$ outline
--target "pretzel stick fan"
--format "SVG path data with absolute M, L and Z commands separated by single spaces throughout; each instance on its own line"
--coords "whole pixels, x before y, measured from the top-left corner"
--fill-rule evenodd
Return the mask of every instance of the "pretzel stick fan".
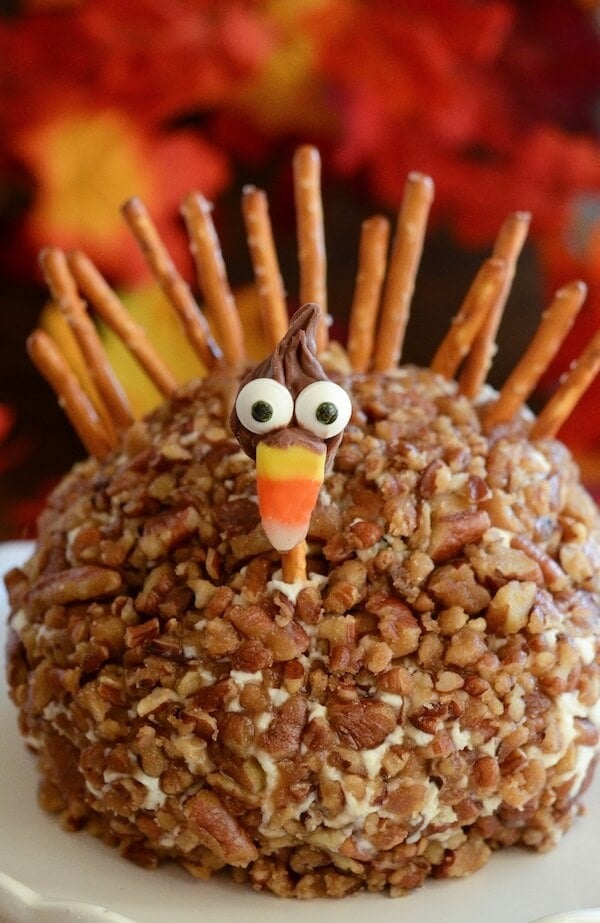
M 121 434 L 132 421 L 131 407 L 112 371 L 79 291 L 95 312 L 115 331 L 163 395 L 169 398 L 177 388 L 176 377 L 89 259 L 81 251 L 66 255 L 53 248 L 41 253 L 42 267 L 55 300 L 73 332 L 95 388 L 87 394 L 54 343 L 41 331 L 35 332 L 28 346 L 32 359 L 51 384 L 87 448 L 100 457 L 117 445 Z M 413 172 L 408 178 L 388 266 L 389 221 L 378 215 L 363 223 L 354 299 L 350 318 L 348 352 L 353 371 L 390 371 L 400 358 L 433 189 L 431 178 Z M 209 370 L 216 364 L 235 370 L 245 359 L 243 333 L 208 203 L 200 194 L 189 194 L 183 208 L 199 280 L 217 332 L 216 344 L 186 282 L 180 277 L 142 202 L 132 198 L 122 210 L 153 274 L 176 311 L 196 352 Z M 495 346 L 495 335 L 530 220 L 528 212 L 510 214 L 500 230 L 491 258 L 483 265 L 431 363 L 431 370 L 451 379 L 460 371 L 459 391 L 473 399 L 485 381 Z M 314 147 L 302 146 L 293 160 L 302 299 L 319 303 L 323 313 L 313 333 L 319 350 L 325 350 L 328 341 L 325 243 L 320 185 L 320 156 Z M 486 431 L 515 417 L 559 347 L 582 302 L 586 290 L 582 283 L 573 283 L 558 292 L 530 346 L 503 387 L 498 400 L 484 411 Z M 271 349 L 286 338 L 287 315 L 284 286 L 278 264 L 265 192 L 246 186 L 242 205 L 264 326 Z M 555 435 L 598 372 L 597 336 L 562 382 L 532 429 L 532 437 Z

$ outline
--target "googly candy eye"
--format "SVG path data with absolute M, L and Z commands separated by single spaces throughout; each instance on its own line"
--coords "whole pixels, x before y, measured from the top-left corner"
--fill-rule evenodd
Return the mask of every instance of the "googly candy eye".
M 240 391 L 237 397 L 235 407 L 238 418 L 244 427 L 255 434 L 263 434 L 286 426 L 292 418 L 294 406 L 292 396 L 286 388 L 275 380 L 268 378 L 258 378 L 247 383 Z
M 296 399 L 295 406 L 296 419 L 300 425 L 314 434 L 325 439 L 338 435 L 346 426 L 350 419 L 352 411 L 352 405 L 348 394 L 338 385 L 330 381 L 316 381 L 302 390 Z

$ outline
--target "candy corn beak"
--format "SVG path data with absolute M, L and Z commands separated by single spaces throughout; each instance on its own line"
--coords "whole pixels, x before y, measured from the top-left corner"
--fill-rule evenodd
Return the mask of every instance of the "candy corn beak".
M 259 509 L 263 526 L 269 541 L 278 552 L 289 551 L 306 538 L 310 520 L 324 477 L 326 450 L 324 444 L 317 442 L 314 449 L 300 444 L 273 445 L 263 440 L 257 446 L 256 462 Z

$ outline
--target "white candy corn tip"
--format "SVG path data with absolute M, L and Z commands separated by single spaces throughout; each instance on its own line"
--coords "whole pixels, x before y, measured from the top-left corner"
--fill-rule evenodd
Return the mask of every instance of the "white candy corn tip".
M 278 521 L 262 519 L 263 528 L 270 542 L 277 552 L 283 553 L 291 550 L 298 544 L 305 539 L 308 531 L 309 521 L 304 523 L 284 524 Z

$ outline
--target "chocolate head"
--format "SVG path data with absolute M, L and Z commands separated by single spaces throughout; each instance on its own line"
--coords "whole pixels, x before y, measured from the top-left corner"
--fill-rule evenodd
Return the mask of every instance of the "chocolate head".
M 328 378 L 316 356 L 316 334 L 321 312 L 316 304 L 307 304 L 300 309 L 291 321 L 289 329 L 272 354 L 247 374 L 241 383 L 230 419 L 230 425 L 242 448 L 254 460 L 258 444 L 265 439 L 272 444 L 289 445 L 293 442 L 322 451 L 324 446 L 327 456 L 327 465 L 330 466 L 342 439 L 344 429 L 350 417 L 351 405 L 346 392 Z

